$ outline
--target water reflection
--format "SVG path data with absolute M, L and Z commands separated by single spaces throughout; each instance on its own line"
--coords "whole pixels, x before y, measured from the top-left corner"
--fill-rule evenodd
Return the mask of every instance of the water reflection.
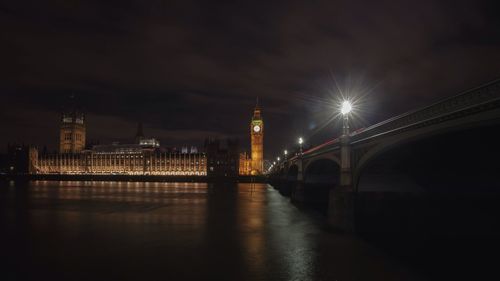
M 174 227 L 178 225 L 188 226 L 195 231 L 200 231 L 204 227 L 206 212 L 206 200 L 207 184 L 132 182 L 64 182 L 35 181 L 32 185 L 30 195 L 34 209 L 46 209 L 48 214 L 56 214 L 73 232 L 81 222 L 77 220 L 84 214 L 99 214 L 97 219 L 103 223 L 140 224 L 165 224 Z M 161 209 L 173 207 L 176 209 L 172 212 L 165 212 Z M 36 223 L 44 224 L 43 218 L 39 218 Z M 43 213 L 44 211 L 39 210 L 38 213 Z
M 249 274 L 254 280 L 258 277 L 262 278 L 266 270 L 265 249 L 266 251 L 265 239 L 267 230 L 265 224 L 267 219 L 265 211 L 266 199 L 265 193 L 261 191 L 266 187 L 260 184 L 248 183 L 250 184 L 240 184 L 238 189 L 239 195 L 237 198 L 238 202 L 237 207 L 237 217 L 238 225 L 241 235 L 242 255 L 248 267 Z
M 14 241 L 6 246 L 7 252 L 16 257 L 4 269 L 13 279 L 20 280 L 38 277 L 49 277 L 56 279 L 86 280 L 90 279 L 155 280 L 354 280 L 369 276 L 371 280 L 408 280 L 408 274 L 385 258 L 362 244 L 324 231 L 319 221 L 298 210 L 285 198 L 265 184 L 224 184 L 125 182 L 66 182 L 37 181 L 28 183 L 14 183 L 11 189 L 8 183 L 0 187 L 0 198 L 7 204 L 2 204 L 1 224 L 6 230 L 0 234 L 1 241 Z M 363 272 L 359 271 L 359 264 L 364 265 Z

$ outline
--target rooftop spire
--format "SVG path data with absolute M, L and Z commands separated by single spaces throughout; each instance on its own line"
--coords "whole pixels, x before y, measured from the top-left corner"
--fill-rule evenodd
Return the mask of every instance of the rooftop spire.
M 253 118 L 252 118 L 253 120 L 260 119 L 261 119 L 261 109 L 259 103 L 259 98 L 257 95 L 256 102 L 256 106 L 254 110 Z

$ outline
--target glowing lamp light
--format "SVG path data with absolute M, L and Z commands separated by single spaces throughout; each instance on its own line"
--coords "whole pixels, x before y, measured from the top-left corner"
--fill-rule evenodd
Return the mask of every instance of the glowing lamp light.
M 273 162 L 273 167 L 276 163 L 277 162 Z
M 287 155 L 288 153 L 288 151 L 286 150 L 284 150 L 284 155 Z
M 348 101 L 344 101 L 342 104 L 341 108 L 341 112 L 343 115 L 347 114 L 352 110 L 352 106 L 350 102 Z
M 277 157 L 277 161 L 280 161 L 280 157 Z
M 300 136 L 298 142 L 301 146 L 303 143 L 303 138 L 301 137 Z

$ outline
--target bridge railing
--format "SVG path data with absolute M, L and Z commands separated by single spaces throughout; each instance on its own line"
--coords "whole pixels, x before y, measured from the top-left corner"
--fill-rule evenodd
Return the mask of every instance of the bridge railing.
M 445 116 L 450 116 L 454 113 L 461 112 L 471 108 L 476 108 L 496 101 L 500 101 L 500 78 L 489 83 L 464 92 L 455 96 L 444 99 L 431 105 L 402 114 L 373 125 L 364 129 L 360 129 L 351 133 L 351 142 L 358 142 L 375 137 L 375 136 L 388 133 L 432 120 L 435 120 Z M 307 158 L 331 150 L 338 148 L 340 139 L 336 138 L 329 141 L 304 151 L 302 155 Z M 298 156 L 293 156 L 287 160 L 295 160 Z
M 399 129 L 447 115 L 473 107 L 475 107 L 498 100 L 500 99 L 500 79 L 498 79 L 485 85 L 466 91 L 458 95 L 444 99 L 431 105 L 402 114 L 371 126 L 360 132 L 353 134 L 351 140 L 354 141 L 358 141 L 366 138 L 370 138 L 377 135 L 390 132 Z

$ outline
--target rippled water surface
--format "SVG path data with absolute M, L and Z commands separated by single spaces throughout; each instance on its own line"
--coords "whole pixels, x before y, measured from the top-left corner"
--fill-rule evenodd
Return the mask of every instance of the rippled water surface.
M 414 273 L 373 247 L 359 239 L 325 230 L 322 217 L 299 210 L 270 186 L 263 184 L 144 183 L 121 182 L 3 182 L 0 187 L 2 262 L 2 280 L 340 280 L 419 280 Z

